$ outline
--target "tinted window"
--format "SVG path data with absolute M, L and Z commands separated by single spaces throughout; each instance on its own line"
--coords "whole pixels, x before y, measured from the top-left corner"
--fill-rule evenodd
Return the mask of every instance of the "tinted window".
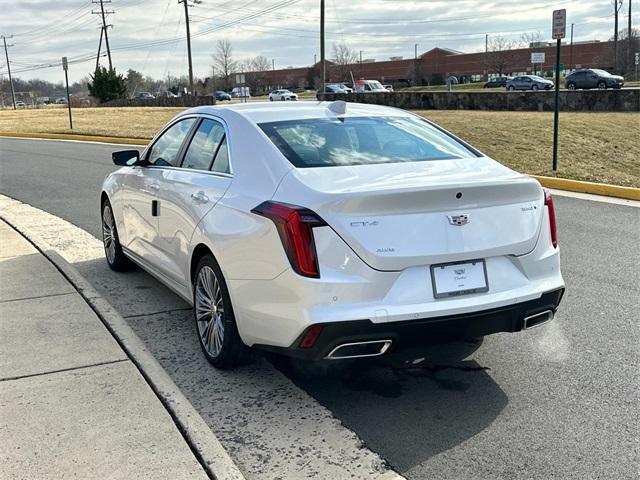
M 151 148 L 148 155 L 147 160 L 152 164 L 158 166 L 177 166 L 178 156 L 181 146 L 189 131 L 196 121 L 195 117 L 179 121 L 164 132 Z
M 222 173 L 230 173 L 228 151 L 226 135 L 221 142 L 213 164 L 212 171 Z
M 225 133 L 224 128 L 219 122 L 209 119 L 204 119 L 199 126 L 187 150 L 182 166 L 186 168 L 204 170 L 209 170 Z
M 475 153 L 445 133 L 422 120 L 409 117 L 348 117 L 340 119 L 308 119 L 260 124 L 261 128 L 289 161 L 297 168 L 329 166 L 354 165 L 416 161 L 428 161 L 474 157 Z

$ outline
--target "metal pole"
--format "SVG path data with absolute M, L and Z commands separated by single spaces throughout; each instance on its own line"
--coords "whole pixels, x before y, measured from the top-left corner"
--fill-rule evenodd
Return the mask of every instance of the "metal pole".
M 325 49 L 325 0 L 321 0 L 320 7 L 320 42 L 321 70 L 321 76 L 322 92 L 325 93 L 326 81 L 326 72 Z
M 3 41 L 4 45 L 5 54 L 7 65 L 8 74 L 10 86 L 12 97 L 12 101 L 14 110 L 16 110 L 17 109 L 16 104 L 14 87 L 13 85 L 10 67 L 10 65 L 7 48 L 8 48 L 6 41 L 6 37 L 2 36 Z
M 571 26 L 571 31 L 570 50 L 570 57 L 569 66 L 570 70 L 574 70 L 573 63 L 573 57 L 574 29 L 574 23 L 572 23 Z
M 70 129 L 73 129 L 72 117 L 70 99 L 69 87 L 68 78 L 68 74 L 67 69 L 64 70 L 65 74 L 66 91 L 68 110 Z
M 558 137 L 559 115 L 559 99 L 560 77 L 560 62 L 561 40 L 559 37 L 557 40 L 556 54 L 555 83 L 555 96 L 554 119 L 553 155 L 553 163 L 552 167 L 553 175 L 556 176 L 557 172 Z
M 628 26 L 627 39 L 628 61 L 629 68 L 630 70 L 633 63 L 632 40 L 632 0 L 628 0 L 629 5 L 628 6 Z
M 101 13 L 103 24 L 103 29 L 104 33 L 105 41 L 108 57 L 109 65 L 109 69 L 111 70 L 113 69 L 112 65 L 112 61 L 109 43 L 108 39 L 107 28 L 105 13 L 104 9 L 103 0 L 100 0 Z

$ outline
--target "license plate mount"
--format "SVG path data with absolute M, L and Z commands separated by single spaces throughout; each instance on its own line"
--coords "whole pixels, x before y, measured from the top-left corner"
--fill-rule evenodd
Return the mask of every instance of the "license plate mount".
M 430 268 L 434 298 L 447 298 L 476 293 L 483 293 L 489 291 L 489 287 L 485 259 L 477 259 L 458 262 L 454 262 L 432 265 Z

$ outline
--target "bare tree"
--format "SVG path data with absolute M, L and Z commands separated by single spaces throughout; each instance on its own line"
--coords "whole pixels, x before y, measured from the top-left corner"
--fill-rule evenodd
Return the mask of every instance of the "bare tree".
M 258 55 L 247 62 L 249 69 L 253 72 L 265 72 L 271 70 L 272 65 L 268 58 L 262 55 Z
M 237 68 L 237 62 L 233 58 L 233 50 L 231 44 L 228 40 L 219 40 L 217 44 L 215 52 L 212 56 L 213 60 L 213 67 L 219 74 L 226 89 L 230 87 L 231 81 L 231 76 Z
M 539 44 L 544 43 L 543 37 L 541 31 L 535 31 L 531 32 L 526 32 L 521 35 L 521 42 L 524 47 L 529 47 L 534 48 L 538 46 Z
M 246 64 L 249 71 L 246 75 L 246 81 L 248 85 L 256 94 L 263 93 L 270 86 L 269 77 L 271 70 L 271 63 L 268 58 L 260 55 L 248 60 Z
M 349 81 L 348 75 L 349 71 L 348 66 L 357 62 L 358 58 L 358 54 L 343 42 L 341 43 L 333 43 L 333 55 L 332 60 L 335 65 L 334 71 L 337 71 L 340 81 Z
M 501 36 L 493 36 L 488 45 L 488 50 L 485 55 L 484 62 L 487 69 L 490 72 L 496 73 L 501 76 L 506 73 L 513 60 L 513 53 L 512 51 L 516 43 Z

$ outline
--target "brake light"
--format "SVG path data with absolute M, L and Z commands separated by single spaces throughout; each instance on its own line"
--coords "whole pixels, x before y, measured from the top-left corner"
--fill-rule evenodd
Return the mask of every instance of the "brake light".
M 555 213 L 554 202 L 551 194 L 549 190 L 544 189 L 545 201 L 544 203 L 548 210 L 551 238 L 552 244 L 555 249 L 558 245 L 558 239 L 556 218 Z
M 319 270 L 312 227 L 327 225 L 320 217 L 312 211 L 303 207 L 270 201 L 266 201 L 254 208 L 251 212 L 271 219 L 275 224 L 286 253 L 292 267 L 298 274 L 308 277 L 319 278 Z

